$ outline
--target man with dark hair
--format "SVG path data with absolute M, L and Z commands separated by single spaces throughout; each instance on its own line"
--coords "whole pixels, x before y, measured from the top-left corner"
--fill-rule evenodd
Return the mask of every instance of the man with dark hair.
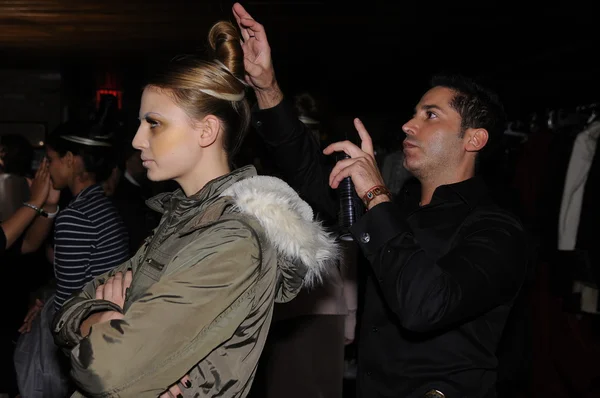
M 292 105 L 285 100 L 276 80 L 265 30 L 236 2 L 233 11 L 243 35 L 247 80 L 256 93 L 259 108 L 254 114 L 254 125 L 269 147 L 285 178 L 320 212 L 335 215 L 337 203 L 327 194 L 329 187 L 336 189 L 344 178 L 351 177 L 357 193 L 363 200 L 367 211 L 350 229 L 371 266 L 365 294 L 365 302 L 358 341 L 358 388 L 360 397 L 444 397 L 449 398 L 496 397 L 497 360 L 496 352 L 508 315 L 525 279 L 528 258 L 525 234 L 519 220 L 494 203 L 481 179 L 475 176 L 476 162 L 480 152 L 500 134 L 504 121 L 504 112 L 495 95 L 468 79 L 457 76 L 436 80 L 416 105 L 414 116 L 403 125 L 405 166 L 420 182 L 412 189 L 406 189 L 393 203 L 376 164 L 371 137 L 360 120 L 353 121 L 362 141 L 361 148 L 347 141 L 330 144 L 323 152 L 327 155 L 343 151 L 351 158 L 338 161 L 332 170 L 326 170 L 321 152 L 307 129 L 297 118 Z

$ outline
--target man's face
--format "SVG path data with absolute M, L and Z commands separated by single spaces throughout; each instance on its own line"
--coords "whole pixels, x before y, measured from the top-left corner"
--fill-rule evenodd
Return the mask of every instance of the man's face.
M 418 178 L 425 178 L 439 174 L 445 174 L 457 168 L 466 153 L 464 143 L 464 139 L 461 135 L 461 118 L 457 111 L 450 105 L 455 93 L 451 89 L 444 87 L 434 87 L 424 94 L 416 107 L 414 117 L 403 125 L 403 130 L 407 135 L 403 143 L 403 151 L 405 156 L 404 163 L 405 168 Z

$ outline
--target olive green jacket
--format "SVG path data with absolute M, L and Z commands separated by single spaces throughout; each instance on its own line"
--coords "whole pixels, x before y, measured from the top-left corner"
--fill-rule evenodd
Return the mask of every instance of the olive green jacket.
M 294 298 L 302 286 L 319 284 L 326 275 L 328 267 L 334 266 L 338 251 L 333 238 L 314 220 L 311 208 L 284 182 L 274 177 L 258 176 L 251 165 L 209 182 L 198 194 L 187 198 L 180 190 L 148 200 L 149 207 L 164 213 L 159 226 L 134 257 L 111 272 L 97 278 L 67 302 L 56 316 L 52 325 L 56 343 L 69 353 L 72 367 L 71 374 L 78 386 L 77 396 L 102 397 L 156 397 L 186 374 L 190 374 L 194 384 L 185 394 L 206 397 L 245 397 L 249 391 L 271 321 L 274 302 L 286 302 Z M 94 325 L 88 337 L 82 338 L 79 329 L 82 321 L 93 312 L 122 309 L 108 301 L 95 299 L 95 288 L 116 272 L 133 270 L 133 281 L 127 293 L 123 319 Z

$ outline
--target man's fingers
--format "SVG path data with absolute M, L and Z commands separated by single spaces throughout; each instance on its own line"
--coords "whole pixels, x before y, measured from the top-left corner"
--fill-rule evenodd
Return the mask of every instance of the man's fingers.
M 251 37 L 255 34 L 249 31 L 254 27 L 254 21 L 250 15 L 244 8 L 241 4 L 235 3 L 232 8 L 234 16 L 239 27 L 244 41 L 246 41 Z
M 243 6 L 237 2 L 233 4 L 232 9 L 233 14 L 236 20 L 236 22 L 239 22 L 240 17 L 239 14 L 241 13 L 241 9 L 243 9 Z
M 347 159 L 344 159 L 337 162 L 332 170 L 331 170 L 329 178 L 329 183 L 331 187 L 334 183 L 334 181 L 340 172 L 340 171 L 347 168 L 356 162 L 356 160 L 351 158 Z
M 361 149 L 366 153 L 374 157 L 374 150 L 372 140 L 370 135 L 362 122 L 359 118 L 354 118 L 354 125 L 361 139 Z
M 242 35 L 243 42 L 247 42 L 251 35 L 250 34 L 249 29 L 243 26 L 240 20 L 238 20 L 238 25 L 240 29 L 240 31 Z
M 328 155 L 334 152 L 344 152 L 354 158 L 355 157 L 363 156 L 366 154 L 374 158 L 374 151 L 371 137 L 359 118 L 354 119 L 354 124 L 361 139 L 361 146 L 360 148 L 351 142 L 346 140 L 333 143 L 326 147 L 323 151 L 324 154 Z
M 244 16 L 249 15 L 248 13 L 242 5 L 238 2 L 237 2 L 233 4 L 232 9 L 234 16 L 238 22 Z
M 239 22 L 241 26 L 241 30 L 246 34 L 244 35 L 243 33 L 244 41 L 246 41 L 250 38 L 256 37 L 258 39 L 262 39 L 266 38 L 263 26 L 259 23 L 250 17 L 245 18 L 241 18 Z
M 331 154 L 335 152 L 344 152 L 353 158 L 364 156 L 365 153 L 357 146 L 351 142 L 346 140 L 347 141 L 341 141 L 333 143 L 327 146 L 322 152 L 327 155 Z
M 233 13 L 235 18 L 238 23 L 245 27 L 252 26 L 255 21 L 252 17 L 245 9 L 240 3 L 235 3 L 232 8 Z
M 335 173 L 335 175 L 333 171 L 330 175 L 330 184 L 331 188 L 336 189 L 338 188 L 339 184 L 343 179 L 347 177 L 351 177 L 352 167 L 352 165 L 350 166 L 338 169 Z
M 250 26 L 249 28 L 251 31 L 251 37 L 253 36 L 256 40 L 261 41 L 266 41 L 266 33 L 263 25 L 259 23 L 254 20 L 252 20 L 251 28 Z

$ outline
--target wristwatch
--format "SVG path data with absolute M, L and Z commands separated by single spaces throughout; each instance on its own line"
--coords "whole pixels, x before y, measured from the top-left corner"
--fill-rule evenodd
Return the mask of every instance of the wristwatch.
M 367 191 L 364 195 L 362 199 L 364 204 L 367 208 L 369 204 L 376 196 L 383 195 L 387 196 L 390 200 L 392 199 L 392 195 L 391 193 L 385 186 L 381 185 L 376 185 Z

